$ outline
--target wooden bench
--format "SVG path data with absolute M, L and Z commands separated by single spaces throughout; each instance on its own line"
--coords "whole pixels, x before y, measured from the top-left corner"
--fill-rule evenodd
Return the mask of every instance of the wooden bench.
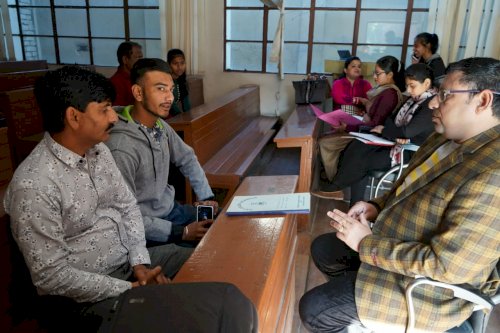
M 254 160 L 275 133 L 273 128 L 278 121 L 278 117 L 265 117 L 260 115 L 260 95 L 258 86 L 250 86 L 236 89 L 213 101 L 194 108 L 190 111 L 166 120 L 183 138 L 186 143 L 192 147 L 205 171 L 210 187 L 228 190 L 222 205 L 226 204 Z M 191 187 L 186 183 L 186 202 L 192 202 Z
M 251 300 L 256 307 L 259 319 L 259 332 L 290 332 L 291 328 L 295 298 L 295 261 L 297 244 L 296 215 L 226 216 L 224 209 L 176 276 L 173 282 L 199 282 L 216 281 L 233 283 Z M 275 194 L 296 192 L 298 176 L 261 176 L 245 178 L 234 195 Z
M 17 72 L 26 71 L 30 71 L 42 69 L 47 69 L 48 65 L 46 60 L 29 60 L 25 61 L 0 61 L 0 73 Z
M 300 148 L 300 166 L 297 192 L 310 192 L 313 183 L 317 173 L 313 171 L 316 165 L 317 153 L 317 139 L 323 128 L 322 123 L 315 115 L 308 105 L 296 105 L 296 108 L 285 122 L 275 137 L 274 140 L 278 148 Z M 303 230 L 309 228 L 311 224 L 308 223 L 309 215 L 301 215 L 298 222 L 299 230 Z M 317 106 L 321 109 L 323 105 L 319 104 Z

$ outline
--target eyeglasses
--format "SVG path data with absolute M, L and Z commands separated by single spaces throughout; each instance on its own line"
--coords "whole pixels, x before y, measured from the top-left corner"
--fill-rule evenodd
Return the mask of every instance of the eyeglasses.
M 374 76 L 378 78 L 380 75 L 385 74 L 387 73 L 383 72 L 385 71 L 379 72 L 374 71 L 373 73 L 373 77 Z
M 444 102 L 449 95 L 459 93 L 478 93 L 482 91 L 476 89 L 466 90 L 456 90 L 440 89 L 437 94 L 439 102 L 442 103 Z M 491 91 L 492 93 L 496 95 L 500 95 L 500 92 L 495 91 Z

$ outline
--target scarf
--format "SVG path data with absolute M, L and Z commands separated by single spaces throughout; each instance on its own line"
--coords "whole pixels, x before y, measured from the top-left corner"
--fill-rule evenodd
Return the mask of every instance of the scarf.
M 408 125 L 411 121 L 415 112 L 419 109 L 420 105 L 428 99 L 436 95 L 436 91 L 433 89 L 429 89 L 416 98 L 417 99 L 412 98 L 408 99 L 398 112 L 395 118 L 395 126 L 400 127 Z M 399 144 L 394 145 L 390 152 L 391 163 L 391 167 L 401 163 L 402 161 L 401 150 L 402 152 L 402 146 Z

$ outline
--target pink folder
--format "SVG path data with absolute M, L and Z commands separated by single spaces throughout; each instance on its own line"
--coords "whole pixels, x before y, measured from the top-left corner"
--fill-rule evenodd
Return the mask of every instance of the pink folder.
M 351 115 L 350 115 L 339 109 L 331 112 L 327 113 L 322 112 L 319 108 L 311 104 L 308 104 L 317 117 L 322 120 L 334 126 L 340 126 L 342 121 L 347 124 L 347 131 L 357 131 L 359 126 L 365 123 L 360 120 Z

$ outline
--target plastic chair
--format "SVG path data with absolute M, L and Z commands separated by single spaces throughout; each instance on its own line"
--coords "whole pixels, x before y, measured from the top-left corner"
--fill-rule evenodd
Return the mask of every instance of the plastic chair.
M 406 289 L 406 299 L 409 318 L 406 332 L 409 333 L 414 332 L 415 318 L 415 314 L 412 295 L 413 290 L 417 287 L 423 285 L 429 285 L 447 289 L 453 291 L 454 296 L 468 301 L 475 304 L 473 313 L 464 323 L 449 330 L 445 333 L 485 333 L 490 315 L 494 307 L 500 303 L 500 288 L 494 296 L 490 297 L 482 294 L 480 292 L 469 285 L 453 285 L 437 281 L 424 277 L 418 277 Z M 500 270 L 499 261 L 497 264 L 497 270 Z
M 403 171 L 409 164 L 402 162 L 386 171 L 374 170 L 369 172 L 370 182 L 369 186 L 370 192 L 369 197 L 371 199 L 378 196 L 381 190 L 389 190 L 397 179 L 400 177 Z M 418 150 L 419 146 L 411 143 L 402 145 L 402 150 L 401 152 L 402 160 L 404 160 L 404 151 L 410 151 L 414 152 Z M 375 185 L 376 180 L 377 184 Z

